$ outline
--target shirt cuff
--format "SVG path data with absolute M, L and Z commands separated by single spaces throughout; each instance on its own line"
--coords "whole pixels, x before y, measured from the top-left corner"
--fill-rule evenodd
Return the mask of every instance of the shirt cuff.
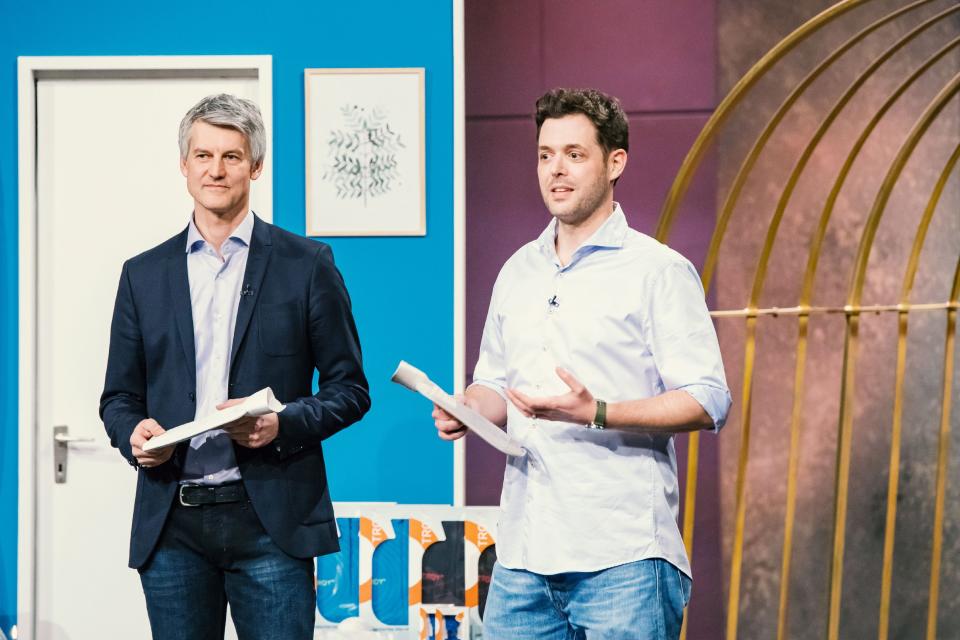
M 713 432 L 718 432 L 725 424 L 732 401 L 729 389 L 700 384 L 694 384 L 680 387 L 678 389 L 687 393 L 701 405 L 713 422 Z

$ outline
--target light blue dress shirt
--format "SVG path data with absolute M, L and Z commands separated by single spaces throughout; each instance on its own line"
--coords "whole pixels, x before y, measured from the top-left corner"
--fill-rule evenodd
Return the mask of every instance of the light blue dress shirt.
M 191 217 L 186 247 L 193 322 L 196 363 L 196 419 L 216 411 L 216 405 L 228 399 L 230 359 L 238 308 L 255 218 L 248 209 L 242 221 L 221 247 L 222 259 L 213 246 L 204 240 Z M 214 485 L 239 480 L 241 476 L 235 458 L 232 442 L 224 430 L 213 430 L 194 437 L 190 443 L 181 476 L 182 483 Z
M 618 204 L 612 214 L 574 254 L 567 265 L 561 265 L 555 249 L 556 219 L 551 222 L 538 239 L 522 247 L 504 264 L 493 290 L 473 382 L 500 392 L 509 387 L 533 396 L 556 396 L 570 391 L 554 371 L 559 366 L 568 370 L 598 398 L 611 402 L 649 398 L 679 388 L 701 403 L 719 430 L 731 405 L 716 334 L 705 303 L 700 279 L 690 261 L 652 238 L 629 228 Z M 659 557 L 668 560 L 689 576 L 691 572 L 677 523 L 679 494 L 673 436 L 590 430 L 583 425 L 526 418 L 508 401 L 508 431 L 529 452 L 526 457 L 508 457 L 501 502 L 501 515 L 497 544 L 499 561 L 508 567 L 546 574 L 576 571 L 594 571 L 641 559 Z

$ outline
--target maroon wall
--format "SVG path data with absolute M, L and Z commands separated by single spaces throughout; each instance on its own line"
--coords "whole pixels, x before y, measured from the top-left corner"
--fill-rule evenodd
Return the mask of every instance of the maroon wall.
M 467 383 L 475 364 L 490 293 L 500 267 L 515 250 L 538 235 L 549 221 L 537 188 L 535 127 L 532 114 L 536 97 L 554 87 L 595 87 L 619 97 L 631 121 L 631 147 L 627 169 L 614 194 L 622 205 L 631 226 L 651 235 L 666 193 L 686 153 L 715 106 L 716 62 L 715 0 L 597 0 L 588 3 L 572 0 L 465 0 L 466 95 L 467 299 Z M 701 439 L 701 466 L 697 508 L 697 533 L 693 561 L 696 581 L 688 638 L 722 638 L 722 603 L 716 439 L 708 434 Z M 671 236 L 671 245 L 700 265 L 713 228 L 715 188 L 712 182 L 693 184 L 682 215 Z M 503 457 L 471 435 L 467 445 L 467 504 L 498 504 L 504 463 Z M 683 474 L 686 442 L 677 443 Z

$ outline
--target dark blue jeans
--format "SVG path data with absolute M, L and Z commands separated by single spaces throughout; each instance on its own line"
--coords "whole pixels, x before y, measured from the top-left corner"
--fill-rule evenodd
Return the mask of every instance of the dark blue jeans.
M 238 502 L 190 507 L 175 504 L 153 555 L 140 573 L 154 640 L 219 640 L 223 639 L 227 602 L 240 640 L 310 640 L 313 636 L 315 607 L 314 566 L 312 559 L 295 559 L 278 548 L 262 527 L 248 500 Z

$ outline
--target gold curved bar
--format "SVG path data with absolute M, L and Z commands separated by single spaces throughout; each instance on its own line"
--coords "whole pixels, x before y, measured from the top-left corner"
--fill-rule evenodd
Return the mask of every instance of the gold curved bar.
M 848 327 L 845 342 L 844 372 L 838 444 L 834 528 L 830 586 L 830 602 L 828 616 L 828 640 L 837 640 L 839 633 L 839 621 L 847 503 L 853 411 L 854 376 L 857 352 L 858 315 L 847 316 Z M 860 303 L 870 251 L 881 219 L 894 186 L 922 136 L 950 100 L 960 89 L 960 73 L 940 91 L 911 130 L 886 174 L 865 225 L 855 262 L 855 268 L 848 297 L 848 304 L 855 305 Z
M 793 403 L 791 416 L 790 445 L 788 457 L 787 496 L 783 549 L 782 553 L 778 611 L 777 640 L 782 640 L 787 637 L 788 598 L 796 504 L 797 481 L 799 462 L 801 412 L 804 387 L 809 315 L 805 314 L 799 317 L 799 330 L 795 368 Z
M 889 620 L 898 491 L 900 463 L 903 395 L 903 385 L 906 363 L 908 324 L 908 313 L 905 309 L 899 313 L 896 375 L 890 456 L 888 466 L 887 510 L 886 516 L 878 632 L 878 640 L 887 640 L 889 632 Z M 960 158 L 960 145 L 957 146 L 944 167 L 935 185 L 918 227 L 905 274 L 901 292 L 901 303 L 908 304 L 919 262 L 929 226 L 948 179 Z
M 940 571 L 941 567 L 944 507 L 950 431 L 950 418 L 952 398 L 952 389 L 957 311 L 955 307 L 948 310 L 944 359 L 943 394 L 939 440 L 933 542 L 926 636 L 927 640 L 935 640 L 936 634 Z M 960 259 L 958 259 L 950 300 L 957 301 L 960 297 Z
M 960 160 L 960 145 L 958 145 L 945 164 L 931 194 L 930 198 L 922 216 L 915 237 L 901 290 L 900 300 L 902 304 L 909 304 L 910 295 L 919 263 L 920 256 L 924 245 L 928 229 L 945 187 L 954 168 Z
M 688 438 L 686 485 L 684 496 L 684 507 L 683 538 L 688 558 L 693 559 L 694 518 L 698 477 L 700 433 L 695 431 L 689 433 Z M 685 608 L 681 628 L 680 640 L 686 640 L 687 624 L 687 610 Z
M 744 365 L 744 385 L 742 391 L 742 420 L 735 491 L 735 530 L 733 551 L 731 557 L 730 582 L 728 601 L 726 637 L 731 640 L 736 638 L 739 610 L 739 596 L 741 579 L 746 503 L 745 497 L 746 481 L 746 472 L 751 424 L 749 418 L 752 407 L 752 385 L 755 357 L 757 317 L 753 316 L 746 319 L 746 345 Z
M 706 291 L 709 287 L 718 257 L 719 251 L 726 229 L 742 190 L 750 173 L 769 139 L 779 124 L 807 88 L 844 54 L 870 34 L 899 17 L 934 0 L 918 0 L 872 23 L 851 37 L 808 73 L 781 104 L 765 126 L 741 164 L 720 210 L 704 264 L 702 279 Z M 821 126 L 811 145 L 815 147 L 816 143 L 849 100 L 869 77 L 891 56 L 922 32 L 943 18 L 960 10 L 960 6 L 955 6 L 929 18 L 902 37 L 867 68 L 847 90 Z
M 895 533 L 896 511 L 900 462 L 903 392 L 906 363 L 908 324 L 908 312 L 900 312 L 898 319 L 897 363 L 895 373 L 895 389 L 891 435 L 891 444 L 888 468 L 887 510 L 886 515 L 878 631 L 878 640 L 887 640 L 889 629 L 889 609 L 892 579 L 893 546 Z
M 835 18 L 855 8 L 873 0 L 843 0 L 825 10 L 795 30 L 761 58 L 740 80 L 717 107 L 701 131 L 684 160 L 672 185 L 662 208 L 655 234 L 656 238 L 662 242 L 667 240 L 679 203 L 685 194 L 693 175 L 720 126 L 726 121 L 732 110 L 740 103 L 742 98 L 771 67 L 791 50 L 816 31 Z
M 850 441 L 852 430 L 852 408 L 854 404 L 854 390 L 855 370 L 858 341 L 859 315 L 848 315 L 844 345 L 841 399 L 840 408 L 840 423 L 837 447 L 837 459 L 835 477 L 835 494 L 833 539 L 830 569 L 830 581 L 827 640 L 838 640 L 839 632 L 840 588 L 842 582 L 842 568 L 844 550 L 845 520 L 847 508 L 849 470 L 851 450 Z

